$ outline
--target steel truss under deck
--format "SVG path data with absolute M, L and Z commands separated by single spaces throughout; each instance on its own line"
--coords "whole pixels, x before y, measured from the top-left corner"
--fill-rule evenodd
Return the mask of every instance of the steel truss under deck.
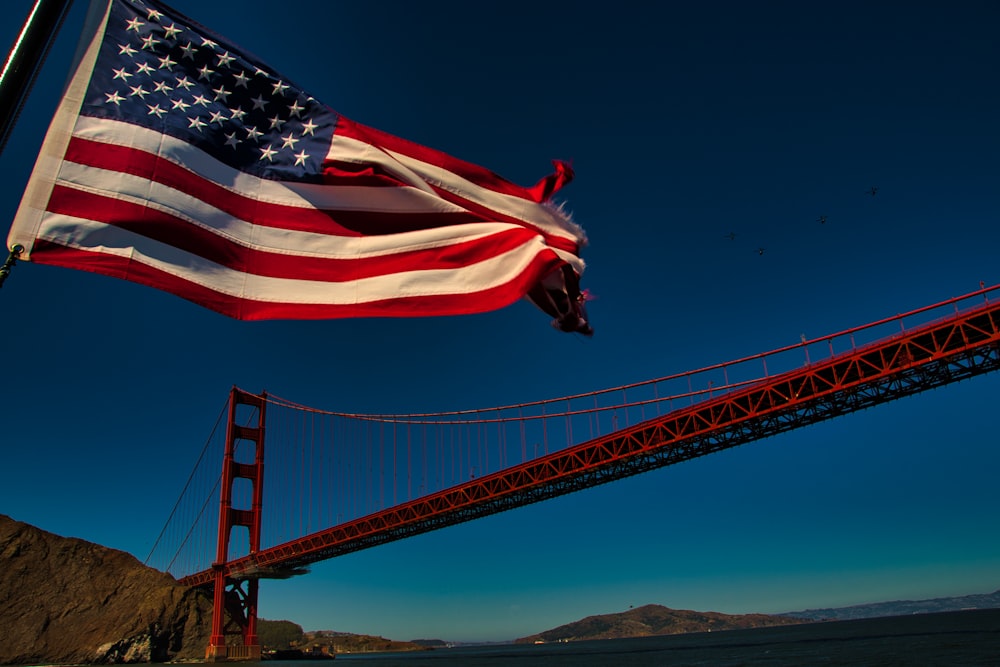
M 985 305 L 740 388 L 696 404 L 525 463 L 278 546 L 268 548 L 225 564 L 225 576 L 231 580 L 284 577 L 318 561 L 534 503 L 716 452 L 955 382 L 1000 368 L 1000 304 Z M 213 584 L 221 573 L 209 570 L 183 578 L 182 583 L 197 586 Z

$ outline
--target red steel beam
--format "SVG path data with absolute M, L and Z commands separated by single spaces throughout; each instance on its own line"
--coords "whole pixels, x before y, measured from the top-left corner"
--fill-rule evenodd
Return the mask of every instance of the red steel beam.
M 1000 369 L 1000 303 L 981 306 L 729 392 L 667 414 L 493 474 L 240 558 L 226 564 L 226 576 L 234 578 L 282 577 L 301 572 L 309 564 L 373 546 L 544 500 L 743 444 L 987 372 Z M 182 578 L 180 582 L 194 586 L 211 585 L 215 572 L 208 570 Z

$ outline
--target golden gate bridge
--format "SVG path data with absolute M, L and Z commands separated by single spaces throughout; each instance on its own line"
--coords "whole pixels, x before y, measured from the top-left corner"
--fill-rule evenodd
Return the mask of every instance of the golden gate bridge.
M 309 565 L 344 554 L 534 503 L 747 443 L 988 372 L 1000 369 L 1000 285 L 853 328 L 755 355 L 657 379 L 572 396 L 492 408 L 417 414 L 352 414 L 309 407 L 266 393 L 256 394 L 234 387 L 170 516 L 146 561 L 190 585 L 214 590 L 213 629 L 207 659 L 255 659 L 261 657 L 256 628 L 259 581 L 305 574 Z

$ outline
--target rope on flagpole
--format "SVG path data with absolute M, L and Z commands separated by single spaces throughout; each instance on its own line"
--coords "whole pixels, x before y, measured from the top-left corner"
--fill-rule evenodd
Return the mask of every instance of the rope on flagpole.
M 11 248 L 8 257 L 2 266 L 0 266 L 0 287 L 1 289 L 13 266 L 15 265 L 17 260 L 25 248 L 20 244 L 14 244 Z

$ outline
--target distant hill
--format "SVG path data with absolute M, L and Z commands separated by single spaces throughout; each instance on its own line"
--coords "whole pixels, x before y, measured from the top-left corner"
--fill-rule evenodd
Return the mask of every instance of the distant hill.
M 787 625 L 809 622 L 803 619 L 786 616 L 776 616 L 761 614 L 731 615 L 714 612 L 704 612 L 671 609 L 660 605 L 650 604 L 624 612 L 592 616 L 533 635 L 516 639 L 515 643 L 578 641 L 598 639 L 610 639 L 743 629 Z
M 811 620 L 849 620 L 869 618 L 979 609 L 1000 609 L 1000 590 L 989 594 L 977 594 L 954 597 L 947 597 L 913 601 L 909 600 L 892 601 L 835 608 L 810 609 L 782 614 L 787 617 Z
M 593 639 L 607 639 L 743 629 L 832 620 L 848 620 L 977 609 L 1000 609 L 1000 591 L 992 593 L 911 601 L 907 600 L 876 603 L 837 608 L 811 609 L 774 615 L 757 614 L 737 615 L 674 609 L 652 604 L 619 613 L 592 616 L 536 634 L 516 639 L 514 643 L 577 641 Z
M 439 640 L 422 640 L 410 642 L 387 639 L 383 637 L 332 631 L 312 631 L 304 633 L 301 647 L 311 653 L 322 652 L 333 654 L 338 653 L 396 652 L 403 651 L 416 651 L 427 650 L 430 646 L 445 645 Z

